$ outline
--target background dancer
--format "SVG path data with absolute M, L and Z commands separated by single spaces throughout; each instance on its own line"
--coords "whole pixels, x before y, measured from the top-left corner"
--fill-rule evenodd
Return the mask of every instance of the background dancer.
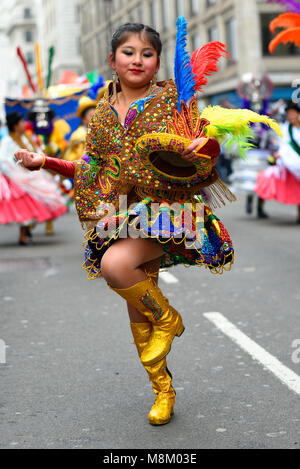
M 255 190 L 259 197 L 265 200 L 277 200 L 279 203 L 297 205 L 298 211 L 297 223 L 300 223 L 300 107 L 294 103 L 290 102 L 287 107 L 287 121 L 282 126 L 283 139 L 279 143 L 279 151 L 275 154 L 276 160 L 276 165 L 269 168 L 259 174 Z
M 257 194 L 264 199 L 272 199 L 285 204 L 292 204 L 298 205 L 298 212 L 297 223 L 300 223 L 300 108 L 296 103 L 290 102 L 287 107 L 287 121 L 282 127 L 283 139 L 280 143 L 279 151 L 276 155 L 276 166 L 259 174 L 256 189 Z M 300 3 L 290 0 L 268 0 L 285 5 L 291 12 L 281 14 L 270 23 L 270 30 L 273 34 L 277 28 L 283 28 L 283 30 L 277 34 L 271 42 L 269 46 L 270 53 L 273 54 L 278 45 L 283 43 L 286 44 L 291 42 L 300 47 Z
M 233 174 L 229 177 L 234 191 L 246 194 L 246 214 L 252 214 L 255 195 L 255 189 L 258 173 L 267 168 L 269 164 L 269 159 L 277 149 L 277 144 L 274 133 L 270 128 L 260 123 L 252 125 L 253 135 L 249 142 L 252 146 L 247 153 L 247 157 L 244 161 L 237 157 L 233 164 Z M 239 85 L 238 92 L 243 101 L 243 107 L 265 115 L 269 115 L 268 110 L 269 99 L 274 89 L 273 83 L 266 75 L 260 79 L 250 74 L 244 76 Z M 257 217 L 261 219 L 268 218 L 268 216 L 264 209 L 264 200 L 258 196 L 256 212 Z
M 25 130 L 26 124 L 20 113 L 12 113 L 7 115 L 7 124 L 10 134 L 2 139 L 0 147 L 0 224 L 4 224 L 16 223 L 20 224 L 20 229 L 19 244 L 23 246 L 30 244 L 30 225 L 54 219 L 64 214 L 67 210 L 64 200 L 60 194 L 53 177 L 45 171 L 37 173 L 33 173 L 22 167 L 14 162 L 13 157 L 14 153 L 20 149 L 24 149 L 31 152 L 39 151 L 39 149 Z

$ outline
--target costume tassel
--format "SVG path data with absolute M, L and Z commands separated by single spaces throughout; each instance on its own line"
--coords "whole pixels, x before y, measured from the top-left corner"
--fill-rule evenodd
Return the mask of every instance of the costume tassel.
M 224 183 L 223 183 L 219 177 L 213 184 L 208 187 L 204 188 L 201 192 L 200 197 L 195 195 L 196 201 L 201 202 L 203 198 L 205 204 L 209 206 L 212 210 L 213 209 L 221 208 L 226 205 L 226 200 L 232 203 L 236 201 L 236 197 Z

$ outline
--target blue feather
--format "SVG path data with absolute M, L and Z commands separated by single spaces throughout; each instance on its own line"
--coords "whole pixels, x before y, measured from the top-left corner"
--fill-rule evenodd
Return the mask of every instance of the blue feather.
M 89 96 L 92 100 L 96 100 L 99 90 L 105 86 L 105 82 L 103 78 L 103 76 L 99 76 L 98 80 L 97 81 L 90 89 L 88 93 L 88 98 Z
M 182 16 L 177 19 L 177 39 L 176 43 L 175 66 L 175 80 L 178 92 L 178 111 L 181 112 L 181 103 L 183 100 L 186 104 L 190 98 L 192 98 L 195 93 L 195 88 L 196 84 L 194 78 L 195 76 L 192 71 L 191 59 L 189 54 L 186 50 L 187 42 L 187 22 L 184 16 Z

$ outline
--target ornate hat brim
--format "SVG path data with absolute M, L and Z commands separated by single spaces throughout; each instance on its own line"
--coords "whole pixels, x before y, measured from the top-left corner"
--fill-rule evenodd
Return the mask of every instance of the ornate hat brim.
M 211 156 L 201 153 L 201 149 L 205 146 L 209 138 L 205 139 L 203 143 L 197 150 L 195 154 L 199 157 L 199 161 L 195 163 L 190 163 L 180 156 L 193 142 L 186 138 L 176 134 L 160 133 L 151 133 L 143 136 L 137 140 L 136 147 L 137 153 L 147 158 L 147 163 L 154 171 L 167 179 L 179 182 L 193 180 L 201 175 L 203 179 L 210 175 L 212 168 Z M 160 162 L 160 165 L 155 163 Z

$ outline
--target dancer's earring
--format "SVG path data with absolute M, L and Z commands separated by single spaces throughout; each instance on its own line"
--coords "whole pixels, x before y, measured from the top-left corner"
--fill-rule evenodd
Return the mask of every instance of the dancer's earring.
M 157 77 L 155 76 L 151 79 L 150 84 L 150 90 L 154 89 L 157 85 Z
M 113 71 L 112 75 L 113 77 L 113 100 L 116 101 L 117 99 L 117 87 L 118 79 L 118 75 L 116 71 Z

